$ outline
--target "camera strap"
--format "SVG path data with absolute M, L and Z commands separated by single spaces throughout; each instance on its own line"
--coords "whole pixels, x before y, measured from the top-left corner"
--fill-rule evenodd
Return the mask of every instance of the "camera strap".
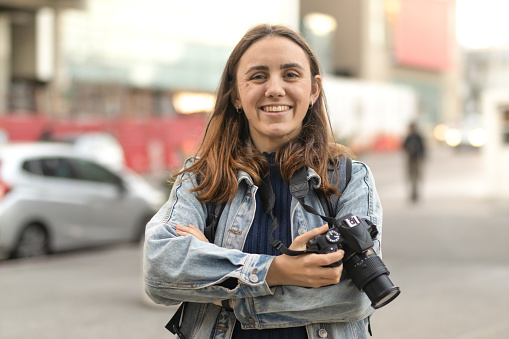
M 290 180 L 290 191 L 293 197 L 299 202 L 306 212 L 319 216 L 331 226 L 335 224 L 337 220 L 333 217 L 321 215 L 318 211 L 309 205 L 305 203 L 305 197 L 307 196 L 309 189 L 309 184 L 307 178 L 307 172 L 306 168 L 303 168 L 294 174 Z
M 273 210 L 275 203 L 275 197 L 268 175 L 263 180 L 259 188 L 260 198 L 261 198 L 263 210 L 271 217 L 272 221 L 270 235 L 270 242 L 273 247 L 280 252 L 287 255 L 294 256 L 309 253 L 315 253 L 312 251 L 305 250 L 303 251 L 299 251 L 291 250 L 279 240 L 274 238 L 273 234 L 278 226 L 277 218 L 273 215 Z M 301 205 L 307 212 L 319 216 L 330 225 L 335 225 L 336 219 L 332 217 L 323 216 L 312 207 L 306 204 L 304 200 L 308 193 L 309 189 L 309 185 L 307 179 L 307 172 L 306 168 L 303 168 L 294 174 L 290 180 L 290 191 L 293 197 L 298 200 Z

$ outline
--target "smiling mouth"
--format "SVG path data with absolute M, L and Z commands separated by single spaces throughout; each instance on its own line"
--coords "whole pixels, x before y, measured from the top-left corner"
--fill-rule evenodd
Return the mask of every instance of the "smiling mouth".
M 291 107 L 292 106 L 284 105 L 278 105 L 274 106 L 272 105 L 270 106 L 262 106 L 261 109 L 263 111 L 272 113 L 275 112 L 281 112 L 289 110 Z

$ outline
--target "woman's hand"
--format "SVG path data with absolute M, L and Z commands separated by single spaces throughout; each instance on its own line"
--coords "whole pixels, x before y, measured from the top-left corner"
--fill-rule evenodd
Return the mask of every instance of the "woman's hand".
M 203 232 L 195 226 L 190 224 L 189 226 L 177 225 L 176 228 L 176 233 L 180 236 L 184 236 L 191 235 L 200 240 L 205 242 L 209 242 L 207 238 L 205 236 Z
M 267 274 L 266 280 L 269 286 L 282 285 L 290 285 L 315 288 L 339 283 L 343 268 L 343 265 L 335 267 L 322 267 L 329 265 L 342 259 L 344 255 L 344 250 L 339 250 L 333 253 L 323 254 L 304 254 L 296 256 L 291 256 L 283 254 L 274 258 Z M 328 225 L 324 225 L 295 238 L 290 247 L 291 250 L 305 250 L 307 242 L 320 234 L 325 233 L 328 229 Z

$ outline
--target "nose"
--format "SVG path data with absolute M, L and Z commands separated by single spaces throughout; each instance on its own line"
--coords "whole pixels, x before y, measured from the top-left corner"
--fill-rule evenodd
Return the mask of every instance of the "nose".
M 271 77 L 267 83 L 267 88 L 265 93 L 266 97 L 280 97 L 285 95 L 284 83 L 283 80 L 278 77 Z

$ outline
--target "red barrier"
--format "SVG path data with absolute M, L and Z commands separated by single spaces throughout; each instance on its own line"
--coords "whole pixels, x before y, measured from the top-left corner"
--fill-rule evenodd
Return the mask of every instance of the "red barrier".
M 103 119 L 99 118 L 91 119 L 78 119 L 53 121 L 45 117 L 37 115 L 21 116 L 12 114 L 0 116 L 0 127 L 7 131 L 10 141 L 33 141 L 40 140 L 44 132 L 50 132 L 52 140 L 68 140 L 81 134 L 89 132 L 106 132 L 114 136 L 119 142 L 123 149 L 127 166 L 140 173 L 156 170 L 176 169 L 182 166 L 183 160 L 194 153 L 201 140 L 207 119 L 206 115 L 175 116 L 169 117 Z
M 46 118 L 41 116 L 25 115 L 9 115 L 0 117 L 0 127 L 8 132 L 9 140 L 14 141 L 24 141 L 37 140 L 41 135 L 46 127 L 50 124 L 50 120 Z

